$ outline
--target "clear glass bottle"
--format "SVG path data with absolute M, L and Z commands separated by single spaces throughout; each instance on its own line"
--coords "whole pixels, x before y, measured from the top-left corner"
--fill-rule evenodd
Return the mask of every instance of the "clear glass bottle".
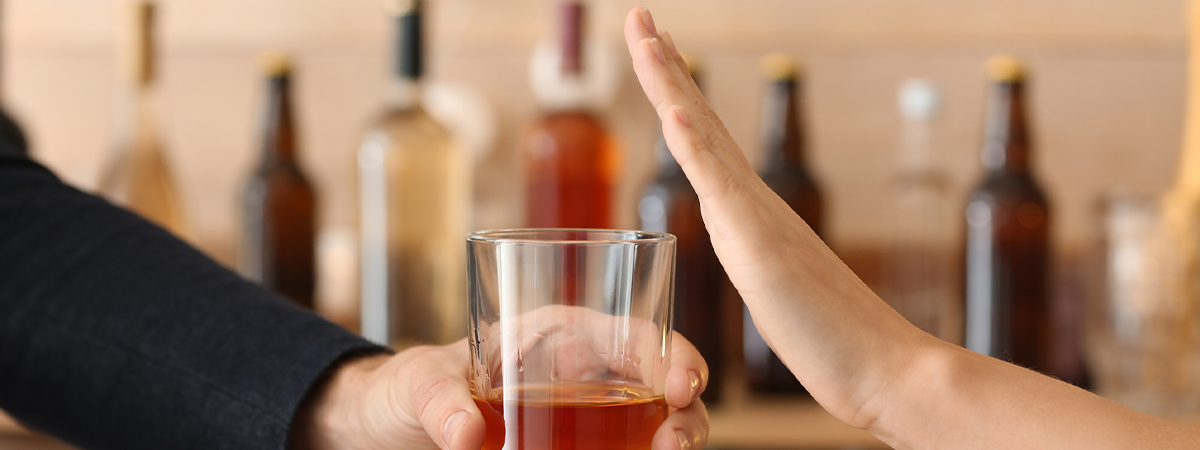
M 422 105 L 423 47 L 422 25 L 424 1 L 394 2 L 397 37 L 392 83 L 389 90 L 386 109 L 365 135 L 358 153 L 360 196 L 360 229 L 362 268 L 362 332 L 366 338 L 398 348 L 419 344 L 446 344 L 465 336 L 466 322 L 464 241 L 469 217 L 471 182 L 471 168 L 467 156 L 446 127 L 430 115 Z
M 902 84 L 898 94 L 898 105 L 903 121 L 898 149 L 897 170 L 891 182 L 891 240 L 885 262 L 886 300 L 894 309 L 919 328 L 949 342 L 961 343 L 962 312 L 955 279 L 954 257 L 956 212 L 950 194 L 949 177 L 938 167 L 930 140 L 932 121 L 939 107 L 940 95 L 932 84 L 925 80 L 913 79 Z
M 121 133 L 116 147 L 100 180 L 98 192 L 110 200 L 127 208 L 181 237 L 186 237 L 187 231 L 177 187 L 158 132 L 154 27 L 155 7 L 153 3 L 139 0 L 131 3 L 132 16 L 125 76 L 127 93 L 119 115 L 124 121 L 119 124 Z

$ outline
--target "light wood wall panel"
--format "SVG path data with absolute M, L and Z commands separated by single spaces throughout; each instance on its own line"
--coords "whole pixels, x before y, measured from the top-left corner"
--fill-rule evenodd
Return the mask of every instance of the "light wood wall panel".
M 893 92 L 902 78 L 929 77 L 946 91 L 946 107 L 936 124 L 935 143 L 960 199 L 976 176 L 985 85 L 979 64 L 991 53 L 1008 50 L 1030 58 L 1033 73 L 1032 98 L 1038 169 L 1059 212 L 1055 232 L 1064 247 L 1084 244 L 1093 227 L 1088 210 L 1102 192 L 1115 184 L 1162 190 L 1172 178 L 1181 133 L 1184 38 L 1180 0 L 657 0 L 644 2 L 683 47 L 705 60 L 709 98 L 753 160 L 757 159 L 760 82 L 755 68 L 757 58 L 768 51 L 783 51 L 805 59 L 810 77 L 807 89 L 812 161 L 831 198 L 833 240 L 841 247 L 876 247 L 886 238 L 887 226 L 881 217 L 898 129 Z M 298 107 L 303 157 L 321 190 L 325 224 L 347 226 L 354 223 L 353 152 L 357 134 L 378 105 L 384 86 L 390 30 L 376 0 L 165 0 L 161 20 L 164 129 L 200 243 L 221 256 L 230 254 L 237 190 L 254 160 L 261 92 L 255 59 L 260 49 L 286 48 L 298 55 Z M 120 2 L 91 0 L 11 0 L 5 3 L 4 99 L 30 132 L 39 157 L 70 181 L 86 189 L 94 185 L 100 162 L 112 143 Z M 491 101 L 499 118 L 498 146 L 480 176 L 481 188 L 512 209 L 519 207 L 519 181 L 503 172 L 517 169 L 512 157 L 520 128 L 537 115 L 526 72 L 532 45 L 550 30 L 550 0 L 433 0 L 430 72 L 435 79 L 471 87 Z M 655 121 L 627 67 L 625 84 L 614 107 L 605 115 L 625 141 L 627 170 L 621 186 L 623 226 L 632 226 L 633 201 L 653 171 L 650 149 Z M 593 30 L 616 41 L 625 12 L 637 3 L 624 0 L 596 0 L 593 11 Z M 516 225 L 493 216 L 479 226 Z

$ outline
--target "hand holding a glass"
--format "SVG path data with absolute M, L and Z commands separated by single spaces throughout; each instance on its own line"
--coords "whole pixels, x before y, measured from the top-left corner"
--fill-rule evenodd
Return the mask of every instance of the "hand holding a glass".
M 540 450 L 684 450 L 704 448 L 708 434 L 708 416 L 704 405 L 697 400 L 708 380 L 708 368 L 695 348 L 670 328 L 674 238 L 663 234 L 614 231 L 516 230 L 472 234 L 468 241 L 468 270 L 471 310 L 469 342 L 411 348 L 395 356 L 366 358 L 337 373 L 326 393 L 318 393 L 315 418 L 306 437 L 314 443 L 309 448 L 365 449 Z

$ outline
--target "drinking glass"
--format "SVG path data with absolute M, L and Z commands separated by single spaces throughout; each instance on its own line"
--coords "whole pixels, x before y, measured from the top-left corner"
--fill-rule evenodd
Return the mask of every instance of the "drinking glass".
M 1200 410 L 1200 346 L 1198 340 L 1195 289 L 1190 289 L 1185 271 L 1185 243 L 1168 228 L 1160 198 L 1156 196 L 1117 191 L 1106 196 L 1102 216 L 1104 229 L 1099 268 L 1099 290 L 1088 304 L 1085 321 L 1085 350 L 1099 394 L 1137 410 L 1174 420 L 1194 420 Z
M 470 377 L 472 393 L 487 423 L 487 436 L 482 450 L 650 450 L 653 435 L 669 413 L 664 397 L 671 342 L 675 237 L 669 234 L 636 231 L 552 229 L 529 229 L 475 232 L 467 236 L 468 280 L 470 307 L 469 339 L 471 355 Z

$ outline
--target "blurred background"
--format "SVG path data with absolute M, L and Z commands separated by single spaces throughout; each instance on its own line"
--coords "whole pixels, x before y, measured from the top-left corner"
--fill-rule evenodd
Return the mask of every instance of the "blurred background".
M 985 175 L 981 160 L 987 103 L 996 74 L 986 75 L 983 62 L 996 53 L 1014 54 L 1023 60 L 1033 173 L 1049 200 L 1048 303 L 1053 305 L 1057 374 L 1087 386 L 1080 340 L 1085 305 L 1107 297 L 1092 275 L 1114 265 L 1096 247 L 1111 230 L 1099 207 L 1116 186 L 1152 197 L 1176 184 L 1183 134 L 1188 43 L 1184 0 L 713 0 L 663 1 L 587 0 L 586 31 L 593 92 L 589 108 L 618 148 L 609 227 L 646 228 L 643 196 L 660 172 L 655 153 L 658 121 L 635 80 L 621 37 L 623 19 L 633 6 L 647 6 L 702 73 L 704 93 L 754 164 L 764 164 L 764 100 L 778 74 L 765 76 L 759 60 L 772 53 L 793 59 L 802 80 L 798 92 L 808 172 L 818 181 L 823 199 L 823 236 L 863 279 L 888 298 L 888 256 L 895 247 L 898 152 L 916 145 L 926 166 L 936 169 L 942 206 L 953 214 L 937 227 L 959 262 L 968 196 Z M 317 310 L 351 329 L 358 329 L 359 148 L 391 89 L 395 24 L 379 0 L 159 0 L 155 26 L 158 137 L 181 199 L 188 240 L 230 267 L 237 265 L 244 185 L 263 155 L 264 102 L 261 52 L 274 49 L 290 54 L 291 103 L 299 163 L 317 195 Z M 424 54 L 429 107 L 466 149 L 472 186 L 466 229 L 527 227 L 525 139 L 546 111 L 545 78 L 538 78 L 537 48 L 557 45 L 560 35 L 559 0 L 434 0 L 426 3 Z M 126 1 L 4 0 L 3 9 L 2 103 L 28 135 L 31 153 L 74 186 L 93 192 L 122 132 L 120 104 L 128 89 L 121 67 L 129 21 Z M 807 447 L 876 446 L 875 440 L 832 427 L 817 411 L 766 402 L 755 416 L 715 415 L 714 434 L 734 435 L 754 424 L 780 436 L 746 444 L 758 448 L 789 448 L 786 433 L 808 433 Z M 718 310 L 727 370 L 739 381 L 742 321 L 736 301 L 724 298 Z M 926 121 L 908 127 L 897 106 L 898 89 L 914 77 L 937 98 Z M 945 287 L 961 303 L 961 264 L 955 263 Z M 761 426 L 773 417 L 806 421 L 808 428 Z M 727 388 L 731 406 L 744 404 L 739 388 Z

